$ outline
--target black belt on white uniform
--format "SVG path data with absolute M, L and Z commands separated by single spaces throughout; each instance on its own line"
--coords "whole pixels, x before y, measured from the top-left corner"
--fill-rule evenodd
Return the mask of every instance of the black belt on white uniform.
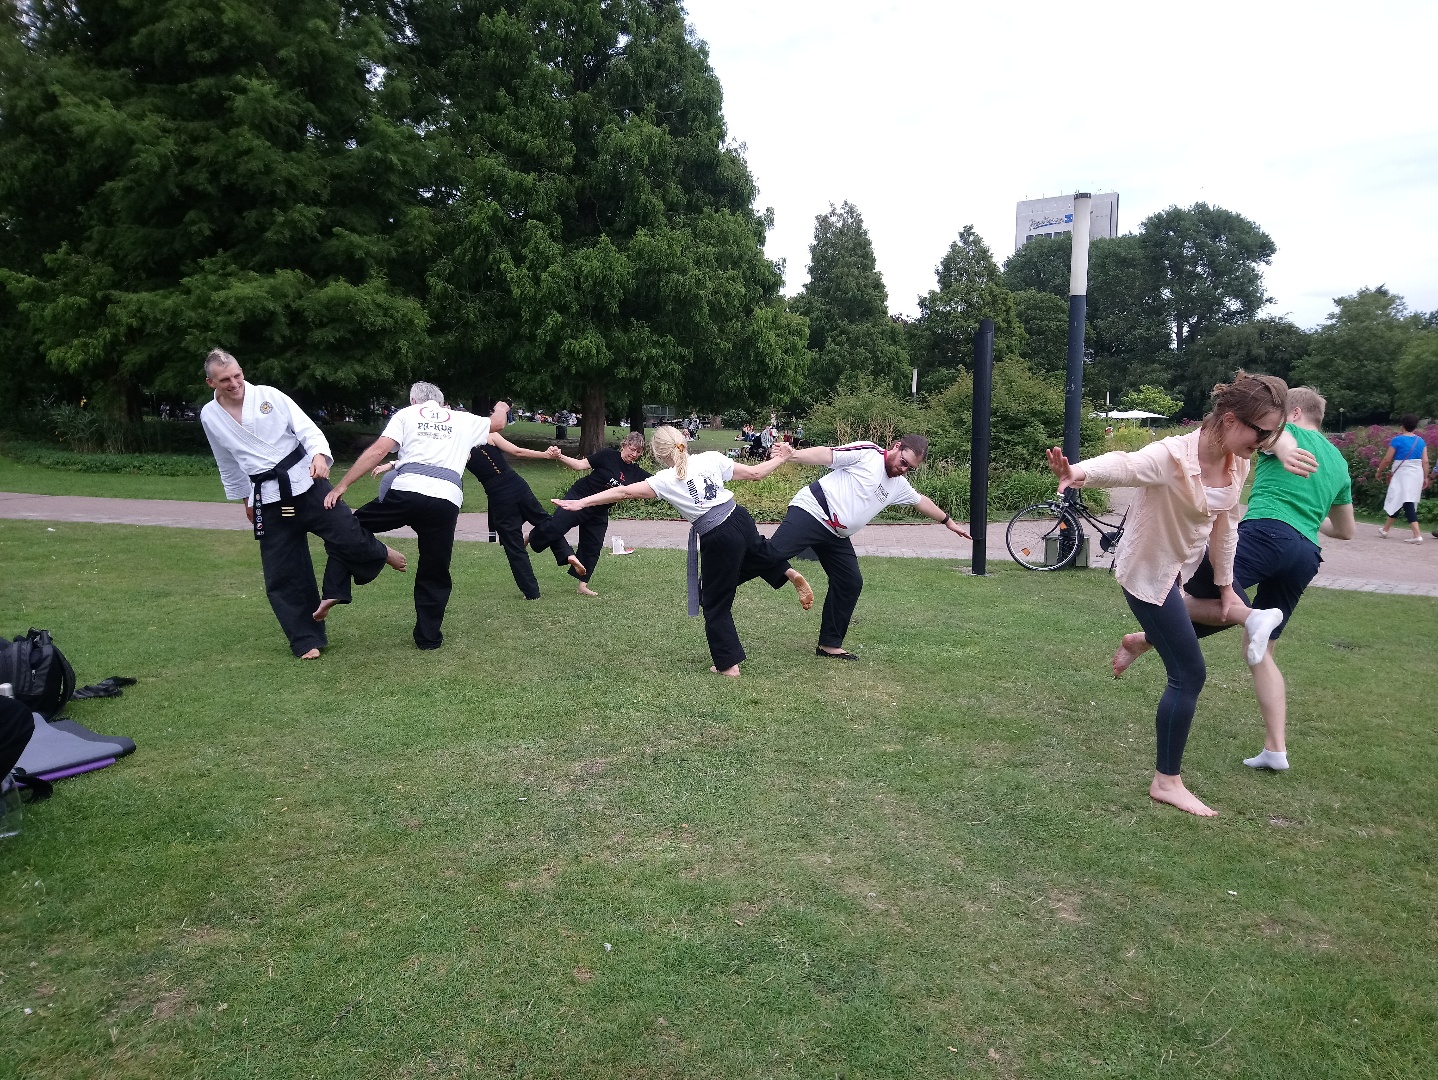
M 448 481 L 462 490 L 462 476 L 459 472 L 438 466 L 417 462 L 408 462 L 397 466 L 381 478 L 377 501 L 383 502 L 396 478 L 400 474 L 416 474 Z
M 282 517 L 295 517 L 296 511 L 293 501 L 294 497 L 288 471 L 307 455 L 302 443 L 295 446 L 272 470 L 248 476 L 253 484 L 253 515 L 254 535 L 257 540 L 264 536 L 264 521 L 261 491 L 263 483 L 272 480 L 276 481 L 280 491 L 280 513 Z
M 691 529 L 688 539 L 687 572 L 688 616 L 693 617 L 700 615 L 699 539 L 726 521 L 737 505 L 736 501 L 731 498 L 723 503 L 713 506 L 691 524 Z

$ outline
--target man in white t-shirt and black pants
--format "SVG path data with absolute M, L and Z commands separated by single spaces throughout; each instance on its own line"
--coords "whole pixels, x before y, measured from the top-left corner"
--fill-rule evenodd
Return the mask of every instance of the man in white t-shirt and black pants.
M 432 383 L 417 382 L 410 388 L 410 406 L 395 413 L 384 430 L 325 499 L 327 507 L 335 503 L 356 479 L 375 468 L 391 451 L 398 450 L 398 464 L 383 477 L 378 498 L 355 511 L 355 518 L 367 529 L 376 534 L 407 526 L 418 535 L 419 558 L 414 587 L 416 622 L 413 635 L 416 646 L 422 650 L 439 649 L 443 640 L 441 626 L 452 587 L 450 568 L 456 523 L 463 501 L 462 476 L 472 448 L 486 441 L 491 431 L 505 427 L 508 405 L 499 401 L 488 418 L 446 408 L 443 395 Z M 332 606 L 350 602 L 348 582 L 331 591 L 326 575 L 327 593 L 314 617 L 322 620 Z
M 862 577 L 850 537 L 888 506 L 910 505 L 959 536 L 971 536 L 960 524 L 910 485 L 905 475 L 927 457 L 928 441 L 924 436 L 907 435 L 895 441 L 888 450 L 873 442 L 859 442 L 837 447 L 819 446 L 796 450 L 788 457 L 791 462 L 826 466 L 833 471 L 797 493 L 771 543 L 780 558 L 790 559 L 811 546 L 829 579 L 815 656 L 855 661 L 859 659 L 842 645 L 862 588 Z

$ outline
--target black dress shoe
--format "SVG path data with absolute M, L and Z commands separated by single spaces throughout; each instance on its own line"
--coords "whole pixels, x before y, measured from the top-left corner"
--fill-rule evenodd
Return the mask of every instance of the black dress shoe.
M 829 659 L 855 661 L 860 660 L 859 656 L 851 652 L 843 651 L 836 653 L 827 652 L 822 648 L 816 647 L 815 654 L 816 656 Z

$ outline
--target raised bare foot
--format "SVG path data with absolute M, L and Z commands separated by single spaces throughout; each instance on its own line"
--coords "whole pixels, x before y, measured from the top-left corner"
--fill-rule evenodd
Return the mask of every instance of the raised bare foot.
M 320 658 L 321 653 L 319 648 L 313 648 L 298 657 L 299 659 L 306 660 L 312 660 Z
M 334 599 L 323 599 L 316 610 L 312 613 L 312 619 L 317 622 L 323 622 L 333 607 L 341 603 L 341 601 Z
M 582 577 L 586 577 L 588 572 L 584 565 L 582 564 L 576 555 L 572 554 L 567 559 L 568 563 L 575 573 Z
M 806 611 L 811 609 L 814 602 L 814 591 L 802 574 L 791 568 L 786 575 L 791 584 L 795 587 L 802 609 Z
M 716 666 L 711 665 L 710 672 L 725 676 L 737 678 L 740 674 L 739 666 L 735 665 L 723 671 L 719 671 Z
M 1150 788 L 1150 797 L 1156 801 L 1169 804 L 1194 815 L 1204 817 L 1218 816 L 1218 812 L 1208 807 L 1188 790 L 1179 776 L 1167 776 L 1163 774 L 1156 774 Z
M 578 585 L 577 594 L 584 596 L 596 597 L 600 595 L 590 588 L 587 583 L 581 583 Z
M 386 563 L 395 570 L 401 572 L 405 572 L 407 565 L 407 561 L 405 555 L 394 548 L 386 547 Z
M 1140 655 L 1152 648 L 1144 633 L 1132 633 L 1124 636 L 1118 649 L 1113 656 L 1112 663 L 1113 675 L 1116 680 Z

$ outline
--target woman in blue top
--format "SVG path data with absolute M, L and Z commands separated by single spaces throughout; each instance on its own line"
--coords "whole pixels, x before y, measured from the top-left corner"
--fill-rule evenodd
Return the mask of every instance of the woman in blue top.
M 1411 413 L 1403 416 L 1400 421 L 1404 431 L 1391 440 L 1389 447 L 1376 472 L 1375 479 L 1381 479 L 1383 472 L 1392 464 L 1392 471 L 1384 506 L 1387 521 L 1380 531 L 1381 538 L 1386 538 L 1401 508 L 1413 536 L 1405 539 L 1406 543 L 1417 544 L 1423 542 L 1416 510 L 1422 490 L 1431 485 L 1426 443 L 1422 436 L 1414 434 L 1420 418 Z

